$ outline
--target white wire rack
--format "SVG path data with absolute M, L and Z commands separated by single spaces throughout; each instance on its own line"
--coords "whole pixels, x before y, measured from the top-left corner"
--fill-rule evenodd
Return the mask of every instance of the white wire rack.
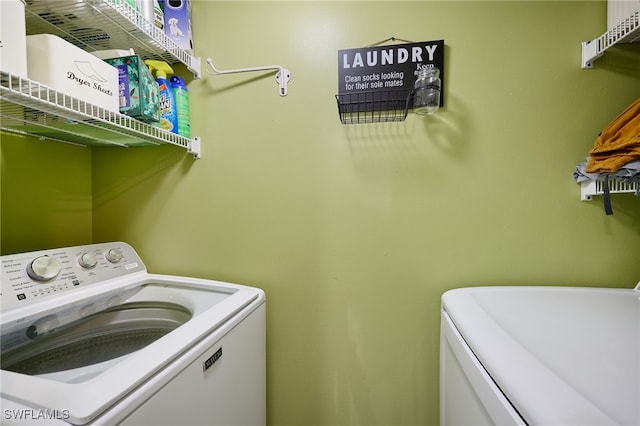
M 581 182 L 581 200 L 586 201 L 591 201 L 594 195 L 603 195 L 605 182 L 590 180 L 588 181 Z M 612 179 L 609 179 L 609 190 L 611 194 L 620 193 L 636 193 L 638 190 L 638 183 L 626 183 Z
M 1 82 L 0 103 L 0 127 L 2 131 L 33 136 L 44 139 L 85 146 L 138 146 L 168 144 L 183 147 L 197 159 L 201 156 L 199 138 L 185 138 L 118 113 L 111 112 L 31 80 L 0 71 Z M 201 75 L 200 59 L 179 47 L 159 29 L 147 20 L 124 0 L 28 0 L 25 7 L 26 34 L 53 34 L 89 52 L 107 49 L 134 49 L 135 53 L 147 59 L 161 60 L 171 64 L 183 63 L 198 79 Z
M 170 64 L 184 63 L 197 79 L 201 76 L 200 58 L 181 48 L 162 31 L 147 20 L 124 0 L 58 0 L 54 1 L 42 0 L 31 0 L 26 2 L 25 15 L 27 34 L 39 34 L 46 33 L 55 35 L 89 52 L 108 49 L 134 49 L 135 53 L 146 59 L 162 60 Z
M 631 43 L 640 41 L 640 10 L 637 10 L 621 22 L 616 26 L 612 28 L 596 39 L 582 43 L 582 68 L 585 69 L 593 68 L 593 62 L 598 58 L 602 56 L 606 50 L 617 43 Z
M 139 121 L 123 114 L 113 112 L 54 90 L 45 85 L 0 71 L 1 88 L 0 93 L 0 127 L 3 131 L 84 146 L 120 146 L 124 147 L 166 144 L 171 144 L 185 148 L 196 158 L 200 158 L 200 138 L 189 139 Z

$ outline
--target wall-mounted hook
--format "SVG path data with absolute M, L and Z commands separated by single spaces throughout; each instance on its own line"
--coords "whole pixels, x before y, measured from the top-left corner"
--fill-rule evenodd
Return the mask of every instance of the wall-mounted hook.
M 210 75 L 221 74 L 243 73 L 248 72 L 265 71 L 276 70 L 277 72 L 275 76 L 276 80 L 279 85 L 279 92 L 280 96 L 287 96 L 287 84 L 291 77 L 290 71 L 278 65 L 266 66 L 260 67 L 242 68 L 227 70 L 220 70 L 215 67 L 210 57 L 205 60 L 212 70 L 213 71 L 206 70 Z

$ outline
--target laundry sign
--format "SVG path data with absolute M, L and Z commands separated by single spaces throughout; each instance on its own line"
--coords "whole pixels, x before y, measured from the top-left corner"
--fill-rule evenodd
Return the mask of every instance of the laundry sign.
M 423 68 L 436 67 L 440 69 L 440 79 L 444 80 L 444 40 L 438 40 L 382 46 L 377 46 L 342 50 L 338 50 L 338 94 L 344 94 L 373 91 L 396 91 L 404 95 L 413 89 L 419 70 Z M 443 106 L 443 96 L 439 104 Z

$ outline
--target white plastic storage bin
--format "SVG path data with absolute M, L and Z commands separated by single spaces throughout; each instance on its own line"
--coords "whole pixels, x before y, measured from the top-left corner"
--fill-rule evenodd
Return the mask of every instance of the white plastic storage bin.
M 26 30 L 25 19 L 25 5 L 23 0 L 0 0 L 0 70 L 4 71 L 23 78 L 27 78 Z
M 56 36 L 49 34 L 40 34 L 26 36 L 27 52 L 27 67 L 29 79 L 42 83 L 58 91 L 113 112 L 119 112 L 118 84 L 118 73 L 117 69 L 98 58 Z

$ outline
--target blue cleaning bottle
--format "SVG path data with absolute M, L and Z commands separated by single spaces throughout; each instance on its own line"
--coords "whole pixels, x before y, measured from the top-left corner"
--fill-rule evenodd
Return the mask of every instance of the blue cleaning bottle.
M 175 99 L 173 93 L 173 91 L 167 78 L 167 74 L 173 74 L 173 69 L 166 63 L 162 61 L 152 60 L 144 60 L 153 75 L 155 70 L 156 80 L 159 86 L 159 95 L 160 127 L 165 130 L 178 134 L 178 117 Z
M 178 128 L 178 134 L 187 138 L 190 138 L 190 120 L 189 97 L 187 88 L 185 82 L 181 77 L 175 75 L 170 77 L 170 81 L 176 105 Z

